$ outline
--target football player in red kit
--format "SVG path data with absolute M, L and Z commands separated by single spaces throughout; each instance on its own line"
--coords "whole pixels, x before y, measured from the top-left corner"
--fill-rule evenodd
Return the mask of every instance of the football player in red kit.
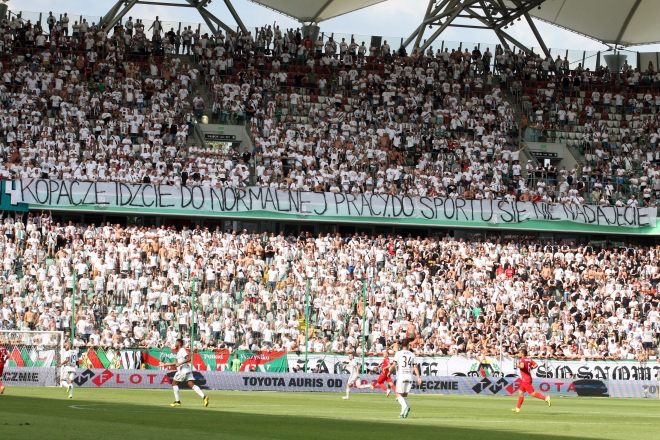
M 379 388 L 386 392 L 386 397 L 390 395 L 391 391 L 396 392 L 396 388 L 389 373 L 390 361 L 388 352 L 384 352 L 384 357 L 382 362 L 380 366 L 381 371 L 380 375 L 377 380 L 372 383 L 371 387 L 372 389 Z M 385 385 L 386 382 L 390 388 Z
M 533 359 L 527 357 L 527 350 L 523 348 L 520 351 L 520 358 L 517 365 L 519 369 L 521 382 L 519 388 L 519 395 L 517 407 L 511 411 L 519 413 L 524 400 L 524 394 L 527 392 L 532 396 L 547 402 L 548 406 L 551 406 L 551 401 L 549 396 L 545 396 L 535 391 L 532 384 L 532 380 L 531 371 L 537 367 L 537 365 Z
M 0 394 L 4 394 L 5 388 L 4 384 L 2 382 L 2 378 L 5 365 L 9 357 L 9 353 L 4 346 L 0 346 Z

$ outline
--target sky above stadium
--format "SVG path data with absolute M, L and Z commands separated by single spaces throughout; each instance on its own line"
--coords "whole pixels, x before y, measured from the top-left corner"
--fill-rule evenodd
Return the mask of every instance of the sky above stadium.
M 414 30 L 422 19 L 429 0 L 389 0 L 377 5 L 326 21 L 321 23 L 321 32 L 328 32 L 365 35 L 376 35 L 394 38 L 407 38 Z M 9 4 L 10 10 L 19 11 L 67 13 L 71 16 L 88 16 L 99 17 L 105 14 L 115 2 L 111 1 L 55 0 L 11 0 Z M 537 26 L 549 48 L 594 51 L 607 49 L 604 45 L 576 34 L 536 20 Z M 282 27 L 299 27 L 299 23 L 278 13 L 245 0 L 232 0 L 233 4 L 246 26 L 252 27 L 276 23 Z M 157 15 L 163 20 L 196 23 L 202 22 L 201 18 L 193 8 L 176 8 L 164 6 L 136 5 L 130 13 L 134 18 L 153 19 Z M 494 44 L 499 42 L 493 32 L 486 30 L 476 30 L 460 28 L 448 28 L 433 46 L 440 47 L 440 40 L 450 41 Z M 509 33 L 524 44 L 538 48 L 536 40 L 524 22 L 519 22 L 516 26 L 509 28 Z M 208 10 L 229 25 L 236 24 L 222 0 L 216 0 L 208 6 Z M 635 50 L 646 52 L 660 51 L 660 45 L 638 46 Z M 429 35 L 434 31 L 427 28 L 425 36 Z

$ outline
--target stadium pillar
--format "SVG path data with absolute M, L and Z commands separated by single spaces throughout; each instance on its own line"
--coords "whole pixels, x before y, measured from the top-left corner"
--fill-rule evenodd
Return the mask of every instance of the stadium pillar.
M 627 58 L 627 55 L 617 52 L 614 53 L 609 53 L 602 56 L 604 60 L 611 72 L 620 73 L 621 69 Z
M 303 37 L 304 36 L 308 36 L 313 42 L 317 41 L 320 32 L 320 28 L 318 25 L 310 24 L 304 24 L 304 22 L 301 29 Z
M 310 282 L 308 277 L 306 284 L 305 303 L 305 357 L 304 372 L 307 373 L 308 369 L 308 354 L 309 346 L 308 342 L 309 332 L 309 304 Z
M 191 357 L 192 355 L 192 351 L 194 347 L 195 327 L 196 309 L 196 304 L 195 299 L 197 287 L 197 282 L 198 280 L 196 275 L 194 275 L 191 280 L 192 285 L 191 286 L 191 321 L 190 336 L 191 340 L 190 344 L 191 348 Z
M 72 312 L 71 319 L 71 342 L 73 346 L 75 339 L 75 321 L 76 299 L 76 284 L 77 274 L 76 270 L 73 270 L 72 275 L 72 299 L 71 308 Z

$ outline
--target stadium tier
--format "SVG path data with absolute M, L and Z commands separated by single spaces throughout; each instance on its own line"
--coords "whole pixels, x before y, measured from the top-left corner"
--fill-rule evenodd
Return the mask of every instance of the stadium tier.
M 586 71 L 581 63 L 505 48 L 462 47 L 406 51 L 393 41 L 377 43 L 320 36 L 316 41 L 298 31 L 265 26 L 250 32 L 204 34 L 190 26 L 179 29 L 128 17 L 106 31 L 89 20 L 47 15 L 44 26 L 12 14 L 0 24 L 2 140 L 0 174 L 7 203 L 1 228 L 0 328 L 71 332 L 74 308 L 75 347 L 125 348 L 173 346 L 179 336 L 194 347 L 277 351 L 381 353 L 412 337 L 411 350 L 420 355 L 500 356 L 527 347 L 530 356 L 566 359 L 645 359 L 656 356 L 659 314 L 660 251 L 643 235 L 612 244 L 575 232 L 566 222 L 597 223 L 600 232 L 621 237 L 642 227 L 655 229 L 658 190 L 660 75 L 653 63 L 640 69 L 627 64 L 617 73 L 601 65 Z M 129 198 L 133 219 L 146 213 L 159 220 L 152 225 L 128 224 L 125 210 L 113 212 L 124 196 L 99 196 L 101 188 L 123 189 L 122 184 L 171 187 L 170 194 L 154 193 L 160 204 L 171 194 L 222 194 L 224 211 L 230 191 L 237 207 L 253 194 L 285 193 L 301 213 L 308 193 L 317 215 L 332 200 L 352 211 L 349 200 L 401 201 L 401 211 L 443 212 L 446 220 L 409 234 L 392 221 L 380 232 L 369 218 L 345 218 L 335 229 L 290 216 L 292 230 L 266 216 L 252 232 L 237 226 L 242 215 L 202 223 L 195 218 L 208 214 L 193 202 L 182 205 L 178 220 L 145 205 L 145 189 Z M 564 139 L 575 155 L 572 165 L 557 167 L 557 160 L 538 161 L 532 142 Z M 539 229 L 552 228 L 553 211 L 563 213 L 565 240 L 542 240 Z M 535 214 L 534 230 L 523 228 L 506 238 L 496 226 L 508 213 L 518 226 Z M 472 222 L 479 211 L 484 225 L 478 232 L 456 231 L 451 221 Z M 210 136 L 203 134 L 214 122 L 225 128 Z M 501 214 L 484 219 L 484 203 Z M 222 130 L 245 133 L 241 143 Z M 458 215 L 469 202 L 473 219 Z M 69 196 L 75 188 L 87 188 L 82 198 Z M 446 236 L 428 234 L 438 225 L 445 228 Z M 24 202 L 28 214 L 14 211 Z M 94 204 L 81 202 L 94 193 Z

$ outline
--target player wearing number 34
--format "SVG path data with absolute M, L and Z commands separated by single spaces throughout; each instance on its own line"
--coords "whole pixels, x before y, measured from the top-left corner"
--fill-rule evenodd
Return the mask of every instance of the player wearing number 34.
M 396 370 L 396 394 L 397 400 L 401 405 L 401 412 L 398 418 L 407 418 L 410 411 L 407 400 L 408 394 L 412 387 L 413 379 L 414 374 L 417 378 L 418 385 L 422 384 L 419 368 L 415 361 L 415 354 L 409 350 L 410 339 L 402 339 L 400 350 L 396 353 L 393 361 L 390 367 L 390 375 Z

